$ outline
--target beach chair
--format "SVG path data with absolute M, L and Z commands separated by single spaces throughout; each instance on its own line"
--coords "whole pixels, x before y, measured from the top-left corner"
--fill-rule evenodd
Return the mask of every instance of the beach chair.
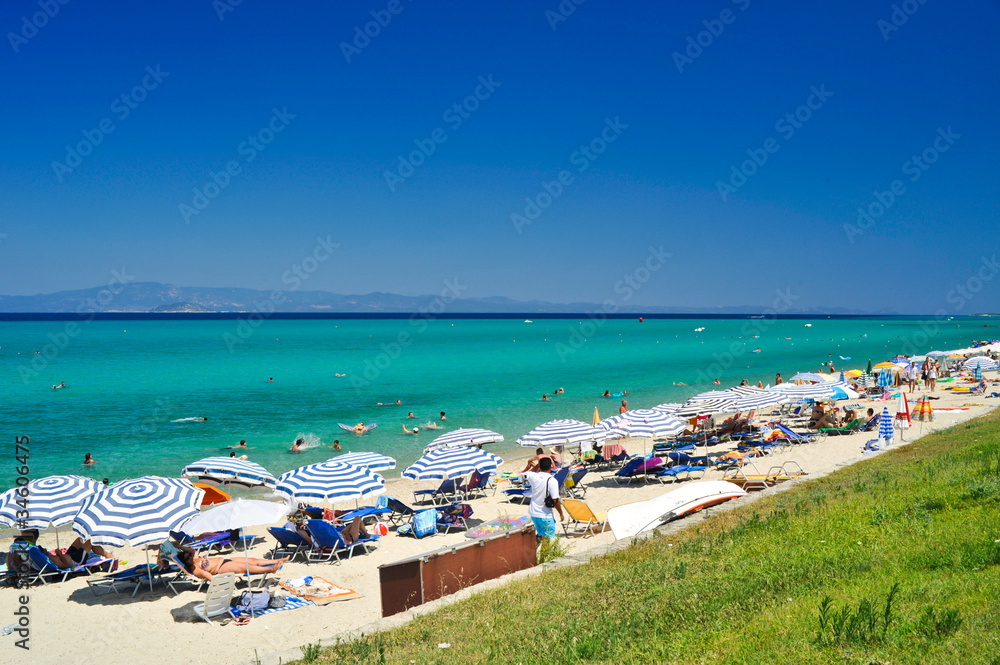
M 567 496 L 579 499 L 586 496 L 587 488 L 581 484 L 583 477 L 587 475 L 588 469 L 582 467 L 572 471 L 570 475 L 566 480 L 564 484 Z
M 349 561 L 352 557 L 354 550 L 359 547 L 363 548 L 366 553 L 379 549 L 380 541 L 378 534 L 360 537 L 348 546 L 339 530 L 331 523 L 321 520 L 309 519 L 306 523 L 306 527 L 313 539 L 313 546 L 307 553 L 308 561 L 330 561 L 336 556 L 338 562 L 345 551 Z M 374 544 L 374 550 L 368 548 Z
M 87 583 L 94 595 L 98 596 L 98 590 L 106 587 L 108 595 L 113 591 L 119 598 L 118 584 L 130 584 L 134 585 L 131 597 L 135 596 L 139 589 L 149 584 L 151 578 L 158 580 L 164 574 L 176 572 L 172 566 L 162 570 L 158 564 L 140 564 L 127 569 L 108 574 L 100 578 L 88 579 Z
M 277 542 L 270 554 L 271 558 L 279 558 L 287 556 L 292 560 L 301 553 L 304 553 L 309 547 L 309 543 L 297 531 L 281 527 L 269 527 L 268 532 L 275 538 Z
M 704 477 L 707 471 L 707 467 L 703 466 L 693 466 L 686 464 L 680 464 L 660 470 L 655 476 L 661 483 L 673 483 L 682 480 L 687 480 L 693 478 L 696 474 L 699 479 Z
M 611 479 L 620 484 L 624 478 L 628 478 L 633 475 L 638 467 L 646 461 L 642 456 L 636 456 L 623 464 L 615 473 L 609 475 L 605 475 L 603 479 Z
M 413 516 L 410 524 L 400 526 L 397 530 L 397 534 L 402 535 L 411 535 L 416 538 L 420 538 L 437 533 L 438 510 L 434 508 L 428 508 L 416 512 Z
M 165 580 L 168 587 L 176 597 L 184 585 L 188 585 L 193 587 L 195 591 L 199 591 L 206 583 L 205 579 L 196 576 L 188 571 L 180 561 L 176 554 L 170 556 L 171 568 L 176 570 L 172 578 Z
M 414 503 L 420 503 L 428 499 L 431 503 L 437 505 L 438 501 L 446 504 L 451 501 L 462 498 L 462 494 L 458 487 L 458 483 L 457 479 L 445 479 L 438 488 L 432 490 L 426 489 L 413 491 Z
M 414 515 L 417 511 L 411 507 L 404 504 L 396 498 L 384 495 L 379 499 L 385 498 L 387 507 L 391 511 L 386 520 L 391 524 L 398 527 L 406 520 Z
M 663 459 L 654 456 L 647 459 L 639 457 L 639 463 L 634 465 L 635 459 L 634 459 L 624 466 L 612 478 L 619 484 L 623 483 L 630 484 L 633 480 L 640 479 L 645 481 L 648 475 L 656 475 L 664 465 Z
M 205 601 L 196 605 L 192 608 L 195 614 L 210 624 L 214 625 L 211 619 L 224 614 L 228 615 L 238 576 L 232 573 L 225 573 L 214 576 L 207 589 Z
M 473 514 L 473 509 L 469 504 L 463 503 L 455 503 L 446 507 L 437 509 L 437 514 L 436 526 L 437 530 L 447 532 L 454 529 L 458 529 L 464 531 L 468 528 L 466 522 L 467 518 Z
M 595 513 L 584 501 L 573 498 L 566 498 L 562 503 L 568 519 L 562 523 L 565 535 L 581 535 L 585 537 L 593 534 L 595 529 L 600 526 L 598 533 L 603 533 L 606 527 L 607 516 L 605 512 Z
M 789 427 L 781 423 L 775 423 L 775 429 L 785 435 L 788 441 L 793 444 L 802 444 L 815 442 L 816 438 L 815 435 L 811 433 L 796 432 Z
M 40 547 L 34 546 L 27 550 L 27 554 L 34 577 L 30 580 L 29 585 L 41 580 L 43 585 L 48 583 L 47 578 L 57 578 L 61 577 L 60 582 L 64 582 L 71 574 L 85 573 L 89 575 L 94 575 L 94 571 L 102 565 L 113 563 L 114 559 L 98 557 L 91 557 L 86 562 L 67 568 L 62 568 L 51 559 L 47 551 Z
M 854 434 L 860 431 L 862 423 L 860 418 L 856 418 L 842 427 L 836 428 L 821 428 L 816 430 L 817 434 L 823 436 L 837 436 Z
M 469 481 L 466 484 L 459 487 L 459 491 L 463 494 L 464 499 L 468 500 L 476 496 L 480 495 L 485 498 L 487 496 L 486 489 L 490 480 L 490 473 L 484 473 L 474 470 L 470 475 Z

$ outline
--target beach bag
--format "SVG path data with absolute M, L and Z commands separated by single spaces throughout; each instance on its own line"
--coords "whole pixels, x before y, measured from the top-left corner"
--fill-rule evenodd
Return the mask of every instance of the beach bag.
M 241 610 L 250 611 L 261 611 L 268 608 L 271 599 L 270 594 L 266 591 L 245 591 L 241 594 L 238 606 Z
M 555 507 L 555 501 L 548 492 L 548 480 L 554 480 L 551 478 L 546 480 L 546 489 L 545 493 L 544 502 L 545 507 L 550 509 Z

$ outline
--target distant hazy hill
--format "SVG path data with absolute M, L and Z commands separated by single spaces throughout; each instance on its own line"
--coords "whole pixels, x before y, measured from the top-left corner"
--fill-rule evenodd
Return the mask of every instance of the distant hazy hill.
M 429 311 L 440 312 L 441 306 L 433 295 L 412 296 L 375 292 L 364 295 L 343 295 L 320 291 L 286 291 L 276 292 L 237 288 L 181 287 L 155 282 L 137 282 L 115 287 L 121 291 L 113 295 L 105 288 L 101 287 L 28 296 L 0 296 L 0 313 L 23 313 L 121 312 L 130 313 L 163 312 L 243 312 L 260 311 L 334 313 L 389 313 Z M 560 304 L 541 301 L 519 301 L 504 297 L 456 299 L 445 305 L 444 311 L 450 313 L 576 313 L 601 311 L 598 303 L 579 302 Z M 626 313 L 753 314 L 763 312 L 766 306 L 750 306 L 695 308 L 663 306 L 624 306 L 617 311 Z M 840 308 L 823 309 L 795 309 L 786 312 L 796 314 L 870 314 L 874 313 Z M 890 310 L 873 314 L 896 314 Z

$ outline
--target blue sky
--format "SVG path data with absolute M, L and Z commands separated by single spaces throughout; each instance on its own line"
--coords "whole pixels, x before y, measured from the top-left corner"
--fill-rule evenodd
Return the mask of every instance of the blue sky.
M 746 1 L 561 4 L 575 11 L 555 19 L 561 3 L 302 2 L 281 6 L 247 0 L 219 16 L 220 2 L 64 4 L 42 21 L 45 1 L 13 0 L 0 8 L 2 103 L 0 107 L 0 294 L 28 294 L 103 285 L 123 266 L 135 279 L 193 286 L 284 288 L 280 275 L 313 254 L 320 236 L 340 245 L 300 287 L 344 293 L 438 293 L 456 277 L 468 296 L 679 306 L 770 305 L 778 289 L 796 295 L 795 307 L 841 307 L 963 314 L 997 310 L 997 183 L 1000 178 L 1000 54 L 994 46 L 1000 11 L 998 2 L 913 0 L 893 18 L 893 2 L 850 1 L 814 7 Z M 355 31 L 381 17 L 376 36 L 355 42 Z M 964 286 L 976 288 L 960 309 L 949 295 Z M 672 256 L 649 273 L 650 247 Z M 639 280 L 637 289 L 614 289 L 627 274 Z M 859 226 L 858 207 L 882 214 Z M 84 142 L 79 163 L 66 151 Z

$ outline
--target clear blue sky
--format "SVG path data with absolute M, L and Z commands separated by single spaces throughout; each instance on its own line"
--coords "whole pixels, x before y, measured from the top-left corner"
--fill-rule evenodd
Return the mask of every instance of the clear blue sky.
M 1000 51 L 995 47 L 1000 11 L 998 2 L 928 0 L 891 33 L 892 3 L 855 0 L 840 3 L 682 2 L 612 3 L 588 0 L 551 28 L 559 2 L 438 3 L 399 0 L 399 13 L 347 61 L 341 46 L 393 2 L 269 4 L 246 0 L 220 18 L 211 1 L 166 3 L 68 2 L 36 32 L 22 23 L 40 11 L 38 1 L 12 0 L 0 8 L 2 100 L 0 117 L 0 294 L 30 294 L 102 285 L 122 266 L 138 280 L 186 285 L 282 288 L 281 274 L 313 253 L 319 236 L 341 245 L 301 287 L 349 294 L 386 291 L 411 295 L 440 292 L 445 279 L 458 279 L 468 296 L 626 302 L 616 283 L 646 263 L 651 245 L 672 254 L 626 303 L 681 306 L 771 304 L 775 289 L 791 289 L 798 306 L 893 307 L 903 312 L 997 311 L 1000 282 L 980 260 L 1000 252 L 997 195 L 1000 178 Z M 564 169 L 574 179 L 520 234 L 513 220 Z M 181 210 L 232 160 L 241 169 L 203 211 L 185 218 Z M 389 185 L 385 175 L 439 128 L 444 141 L 413 172 Z M 52 166 L 76 146 L 105 119 L 114 127 L 72 171 Z M 896 179 L 905 189 L 867 229 L 857 226 L 857 208 L 870 206 Z M 751 150 L 768 160 L 724 198 L 719 190 Z M 273 108 L 294 115 L 260 152 L 243 142 L 272 123 Z M 577 152 L 617 118 L 627 126 L 593 160 Z M 981 288 L 960 311 L 947 294 L 979 272 Z M 480 77 L 500 84 L 480 91 L 465 119 L 447 111 L 476 93 Z M 708 27 L 722 34 L 700 36 L 704 48 L 678 68 L 677 57 Z M 797 126 L 776 123 L 795 110 L 811 117 Z M 905 162 L 927 150 L 936 161 L 922 168 Z M 119 100 L 145 81 L 144 100 Z

